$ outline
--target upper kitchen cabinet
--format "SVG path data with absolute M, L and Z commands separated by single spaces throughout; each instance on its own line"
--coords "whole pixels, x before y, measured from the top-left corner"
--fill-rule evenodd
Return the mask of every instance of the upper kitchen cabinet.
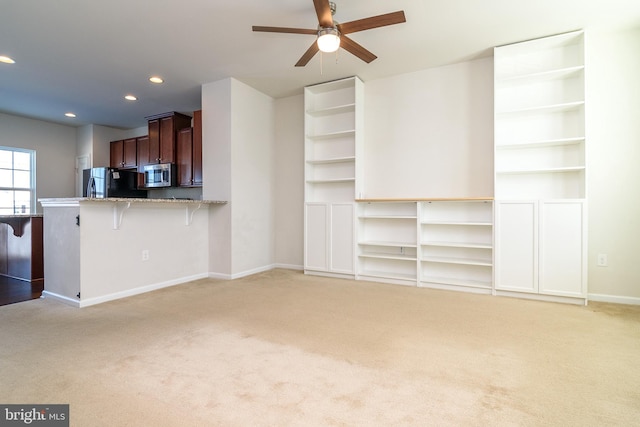
M 137 142 L 135 137 L 123 140 L 113 141 L 110 144 L 110 167 L 125 169 L 137 167 Z
M 196 186 L 202 186 L 203 182 L 202 175 L 202 110 L 194 111 L 193 122 L 193 147 L 192 157 L 193 179 L 193 184 Z
M 183 187 L 202 187 L 202 119 L 201 110 L 194 111 L 193 127 L 182 128 L 176 132 L 176 153 L 177 175 L 177 185 Z
M 176 132 L 181 129 L 191 127 L 191 117 L 175 112 L 170 112 L 148 117 L 147 116 L 149 133 L 148 152 L 139 149 L 138 152 L 141 159 L 140 165 L 164 163 L 176 163 Z

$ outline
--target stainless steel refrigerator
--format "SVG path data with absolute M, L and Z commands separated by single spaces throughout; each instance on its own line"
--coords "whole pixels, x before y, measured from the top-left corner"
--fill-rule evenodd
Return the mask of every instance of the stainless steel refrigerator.
M 137 171 L 121 170 L 104 167 L 83 170 L 83 197 L 107 198 L 111 197 L 128 198 L 147 198 L 147 190 L 137 189 L 138 175 Z

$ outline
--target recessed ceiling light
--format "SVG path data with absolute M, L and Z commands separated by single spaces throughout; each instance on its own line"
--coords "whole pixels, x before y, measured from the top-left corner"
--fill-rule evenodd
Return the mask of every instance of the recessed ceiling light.
M 76 116 L 77 115 L 71 112 L 68 112 L 66 113 L 65 114 L 66 117 L 75 118 Z
M 133 95 L 129 94 L 124 96 L 125 99 L 131 101 L 136 101 L 137 99 L 137 97 Z
M 148 79 L 153 83 L 158 83 L 156 84 L 163 83 L 163 79 L 161 77 L 155 76 L 153 76 Z
M 0 62 L 6 63 L 9 64 L 13 64 L 16 62 L 13 59 L 7 56 L 0 56 Z

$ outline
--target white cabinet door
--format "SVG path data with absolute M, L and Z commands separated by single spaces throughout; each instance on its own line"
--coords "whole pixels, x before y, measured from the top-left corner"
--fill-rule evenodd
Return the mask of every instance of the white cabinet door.
M 540 293 L 563 296 L 571 296 L 582 297 L 586 296 L 585 251 L 584 203 L 580 201 L 547 201 L 540 204 L 540 237 L 539 288 Z
M 354 272 L 354 250 L 355 246 L 354 233 L 354 203 L 333 203 L 330 207 L 331 211 L 330 222 L 330 268 L 331 272 L 353 274 Z
M 325 203 L 307 203 L 305 206 L 305 243 L 304 266 L 305 270 L 309 270 L 328 271 L 328 205 Z
M 353 203 L 329 203 L 315 202 L 305 204 L 305 270 L 309 270 L 350 274 L 354 274 L 354 252 L 355 246 L 354 223 L 355 219 L 354 214 L 355 208 Z
M 496 289 L 503 290 L 538 293 L 537 248 L 537 201 L 509 201 L 507 202 L 496 202 L 496 216 L 495 245 L 496 249 L 495 270 L 495 283 Z
M 583 200 L 549 201 L 504 201 L 496 203 L 496 255 L 495 282 L 497 290 L 516 291 L 568 297 L 586 297 L 586 250 L 585 209 Z

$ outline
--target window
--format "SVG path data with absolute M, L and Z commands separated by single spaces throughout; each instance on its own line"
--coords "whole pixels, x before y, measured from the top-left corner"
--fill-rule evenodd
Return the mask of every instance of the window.
M 14 148 L 0 147 L 0 214 L 9 215 L 23 213 L 35 213 L 35 151 Z

